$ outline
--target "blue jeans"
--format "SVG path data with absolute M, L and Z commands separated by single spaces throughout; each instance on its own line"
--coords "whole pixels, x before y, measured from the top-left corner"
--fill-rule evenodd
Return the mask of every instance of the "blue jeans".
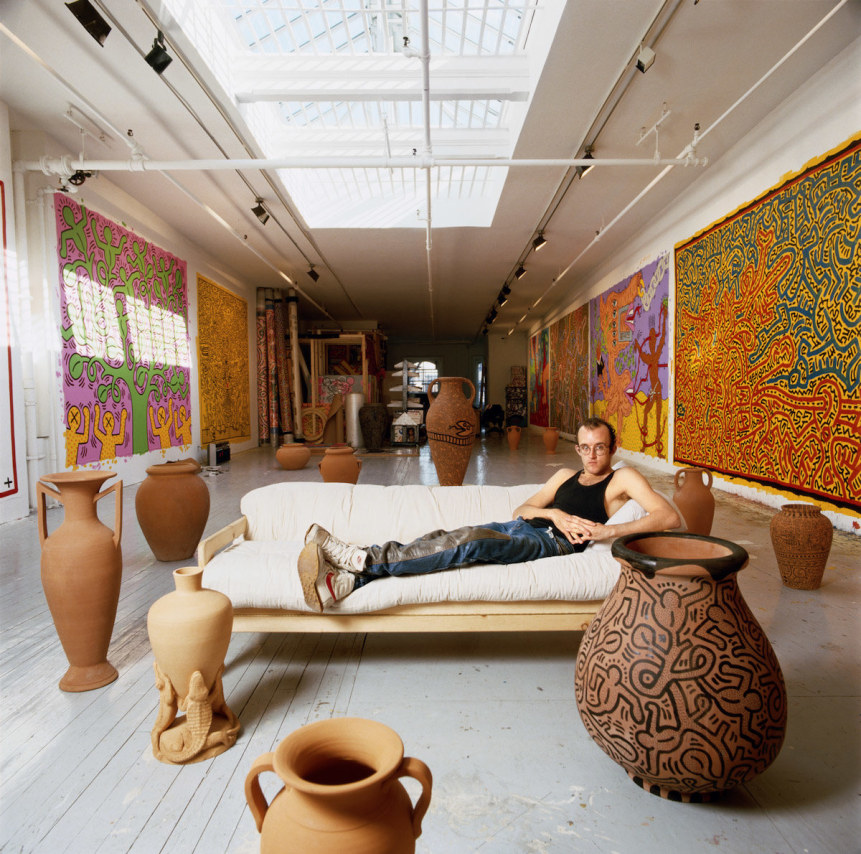
M 376 579 L 389 576 L 421 574 L 479 564 L 511 564 L 570 553 L 574 550 L 569 542 L 556 538 L 550 528 L 536 528 L 521 518 L 512 521 L 463 527 L 452 531 L 433 531 L 407 544 L 392 541 L 366 548 L 368 556 L 364 571 L 357 579 L 356 588 Z

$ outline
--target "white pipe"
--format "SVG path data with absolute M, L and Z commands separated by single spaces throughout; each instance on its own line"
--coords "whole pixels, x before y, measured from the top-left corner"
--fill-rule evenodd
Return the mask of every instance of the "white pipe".
M 430 60 L 428 0 L 421 0 L 420 5 L 422 49 L 421 57 L 422 67 L 422 93 L 424 128 L 424 158 L 432 161 L 430 105 Z M 431 167 L 427 166 L 425 171 L 426 199 L 426 248 L 427 282 L 431 339 L 435 339 L 435 321 L 433 291 L 432 260 L 431 254 L 432 244 L 432 182 Z

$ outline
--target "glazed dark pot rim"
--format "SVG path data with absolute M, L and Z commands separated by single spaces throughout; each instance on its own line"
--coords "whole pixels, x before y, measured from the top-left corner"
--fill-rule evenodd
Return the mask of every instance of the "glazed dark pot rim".
M 613 556 L 652 577 L 657 571 L 692 565 L 701 566 L 713 579 L 718 580 L 741 569 L 747 562 L 749 555 L 743 547 L 731 541 L 715 537 L 685 532 L 673 532 L 664 531 L 658 532 L 627 534 L 613 541 L 611 551 Z M 687 540 L 707 543 L 727 549 L 727 554 L 713 557 L 699 556 L 695 554 L 669 557 L 645 553 L 632 548 L 628 544 L 641 540 L 655 540 L 657 539 Z

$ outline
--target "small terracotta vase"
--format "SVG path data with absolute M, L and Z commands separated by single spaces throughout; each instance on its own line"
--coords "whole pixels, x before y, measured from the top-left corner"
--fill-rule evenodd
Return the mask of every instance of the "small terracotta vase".
M 296 470 L 304 468 L 310 459 L 311 455 L 310 449 L 303 443 L 288 443 L 280 446 L 276 451 L 276 459 L 282 469 L 289 470 Z
M 245 783 L 246 798 L 261 836 L 261 854 L 274 854 L 288 850 L 310 854 L 408 854 L 415 851 L 415 841 L 421 833 L 421 823 L 430 803 L 432 782 L 431 772 L 421 760 L 404 756 L 403 742 L 395 732 L 379 722 L 357 718 L 334 718 L 311 723 L 293 732 L 278 745 L 274 753 L 263 754 L 254 761 Z M 265 771 L 275 772 L 285 787 L 267 804 L 258 776 Z M 410 776 L 421 782 L 422 792 L 414 807 L 399 778 Z
M 224 660 L 231 638 L 233 611 L 230 600 L 222 593 L 202 587 L 203 568 L 186 567 L 173 571 L 176 590 L 160 598 L 148 609 L 147 628 L 155 659 L 156 684 L 160 695 L 160 703 L 156 722 L 151 734 L 153 753 L 158 760 L 171 764 L 184 764 L 214 757 L 234 745 L 239 729 L 239 721 L 225 702 L 222 683 Z M 185 711 L 185 716 L 176 717 L 179 709 Z
M 830 552 L 833 536 L 833 528 L 829 520 L 820 511 L 818 505 L 802 503 L 790 503 L 783 506 L 770 522 L 770 534 L 782 581 L 785 586 L 795 589 L 810 590 L 819 588 Z
M 165 562 L 183 560 L 193 556 L 205 527 L 210 510 L 210 496 L 207 486 L 199 475 L 201 467 L 194 459 L 188 459 L 149 466 L 146 470 L 148 475 L 138 489 L 135 499 L 136 514 L 142 532 L 157 560 Z
M 735 543 L 711 537 L 665 532 L 627 535 L 613 541 L 612 553 L 622 566 L 619 580 L 585 633 L 576 661 L 575 690 L 578 708 L 585 727 L 597 744 L 645 790 L 673 800 L 700 801 L 755 778 L 773 762 L 783 744 L 787 715 L 787 697 L 781 669 L 769 641 L 738 589 L 736 574 L 747 562 L 747 552 Z
M 326 449 L 323 457 L 318 466 L 324 482 L 329 483 L 334 482 L 357 483 L 362 464 L 360 460 L 355 457 L 353 448 L 348 445 L 334 445 Z
M 521 427 L 516 425 L 512 425 L 506 428 L 506 434 L 508 443 L 510 450 L 514 450 L 518 449 L 521 437 Z
M 118 676 L 117 670 L 106 660 L 114 624 L 122 579 L 122 480 L 99 493 L 99 489 L 115 472 L 82 470 L 44 475 L 37 484 L 38 530 L 41 548 L 41 580 L 53 621 L 70 666 L 59 683 L 60 690 L 71 692 L 80 692 L 96 689 L 113 682 Z M 65 506 L 65 519 L 49 537 L 47 530 L 46 495 L 50 495 Z M 113 532 L 98 519 L 96 503 L 113 492 L 116 503 L 114 528 Z M 53 484 L 57 489 L 53 489 L 41 481 Z
M 710 490 L 712 483 L 712 475 L 710 471 L 700 468 L 682 468 L 675 473 L 674 482 L 676 489 L 673 499 L 684 518 L 688 532 L 708 536 L 711 532 L 715 506 L 715 500 Z M 707 482 L 703 483 L 703 475 L 706 475 Z
M 458 377 L 440 377 L 430 383 L 427 392 L 430 403 L 426 418 L 426 430 L 432 459 L 441 486 L 462 485 L 469 462 L 479 423 L 476 412 L 472 405 L 475 395 L 474 385 L 469 379 Z M 463 385 L 469 386 L 469 395 L 464 395 Z
M 559 436 L 559 429 L 554 427 L 549 427 L 545 429 L 543 436 L 543 440 L 547 454 L 555 454 Z

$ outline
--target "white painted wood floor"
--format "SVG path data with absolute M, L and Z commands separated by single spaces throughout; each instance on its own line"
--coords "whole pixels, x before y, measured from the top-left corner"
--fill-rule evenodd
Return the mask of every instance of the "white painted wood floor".
M 150 604 L 173 587 L 171 570 L 194 560 L 168 564 L 155 561 L 136 523 L 133 484 L 124 495 L 123 586 L 109 657 L 121 674 L 111 686 L 83 694 L 64 694 L 56 685 L 67 666 L 41 590 L 35 516 L 1 526 L 0 671 L 2 753 L 0 757 L 0 849 L 4 852 L 253 852 L 260 841 L 244 799 L 244 780 L 252 761 L 304 723 L 333 716 L 371 717 L 392 726 L 404 740 L 406 753 L 426 761 L 434 774 L 434 791 L 416 851 L 449 854 L 476 852 L 740 852 L 845 854 L 861 850 L 859 799 L 859 537 L 837 533 L 822 588 L 813 592 L 792 591 L 781 586 L 767 532 L 773 510 L 719 492 L 714 534 L 744 544 L 752 561 L 739 577 L 742 592 L 766 630 L 782 664 L 790 698 L 788 737 L 777 760 L 760 778 L 708 805 L 668 803 L 639 789 L 588 737 L 577 712 L 572 685 L 579 633 L 516 635 L 235 635 L 230 646 L 224 680 L 228 703 L 243 723 L 237 745 L 214 760 L 179 768 L 154 760 L 149 741 L 158 703 L 145 622 Z M 475 450 L 466 483 L 542 482 L 561 464 L 578 466 L 572 444 L 560 441 L 560 454 L 547 457 L 538 435 L 525 435 L 519 452 L 510 453 L 503 438 L 485 438 Z M 314 460 L 301 472 L 281 472 L 267 448 L 236 455 L 223 475 L 206 479 L 213 502 L 206 534 L 237 517 L 239 496 L 255 486 L 285 480 L 320 480 Z M 369 483 L 437 483 L 426 446 L 418 457 L 366 459 L 360 480 Z M 671 478 L 646 471 L 659 489 L 672 493 Z M 267 773 L 262 782 L 270 799 L 281 786 Z M 62 509 L 49 510 L 49 531 L 61 523 Z M 99 509 L 110 525 L 113 506 Z

